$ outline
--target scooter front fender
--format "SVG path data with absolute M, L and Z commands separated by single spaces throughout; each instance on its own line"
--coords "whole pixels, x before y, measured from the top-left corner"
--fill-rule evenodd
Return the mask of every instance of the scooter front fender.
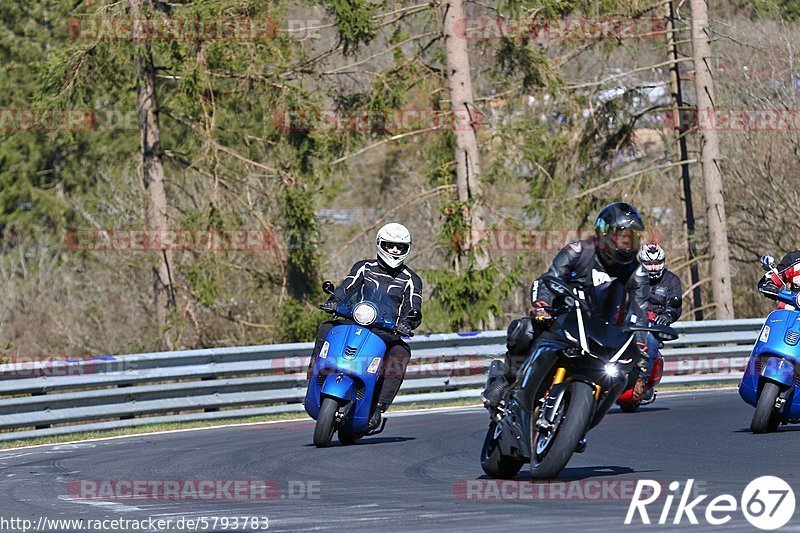
M 344 400 L 355 401 L 355 396 L 356 384 L 352 378 L 343 374 L 330 373 L 326 378 L 321 391 L 322 396 L 327 396 Z
M 795 371 L 794 364 L 782 358 L 776 357 L 771 357 L 764 366 L 761 372 L 761 378 L 789 387 L 793 386 L 795 381 Z

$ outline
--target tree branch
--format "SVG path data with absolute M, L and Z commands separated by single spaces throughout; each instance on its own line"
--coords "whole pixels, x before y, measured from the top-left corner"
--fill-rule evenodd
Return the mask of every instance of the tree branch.
M 582 192 L 572 197 L 572 199 L 578 199 L 598 191 L 619 182 L 632 178 L 650 171 L 667 169 L 688 164 L 697 163 L 697 159 L 690 159 L 690 160 L 660 165 L 653 167 L 649 167 L 626 175 L 617 177 L 610 180 L 605 183 Z

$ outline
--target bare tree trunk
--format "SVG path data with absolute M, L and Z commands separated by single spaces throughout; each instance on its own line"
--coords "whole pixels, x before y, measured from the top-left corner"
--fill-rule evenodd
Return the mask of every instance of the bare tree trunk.
M 679 169 L 683 190 L 683 198 L 688 254 L 688 259 L 690 263 L 690 282 L 693 287 L 692 295 L 692 304 L 695 320 L 703 320 L 702 301 L 702 295 L 697 258 L 695 223 L 691 184 L 690 168 L 688 162 L 687 133 L 688 129 L 683 114 L 684 103 L 678 62 L 679 54 L 676 32 L 674 1 L 670 0 L 665 6 L 667 15 L 668 57 L 673 62 L 670 67 L 669 74 L 673 103 L 672 116 L 678 132 L 678 156 L 682 164 Z
M 143 183 L 150 196 L 150 202 L 148 215 L 150 230 L 157 235 L 162 235 L 168 229 L 167 214 L 167 202 L 164 183 L 164 175 L 155 82 L 155 69 L 148 41 L 144 40 L 136 56 L 136 63 L 139 123 L 141 136 L 142 172 Z M 174 309 L 175 303 L 172 279 L 174 273 L 171 249 L 163 248 L 158 252 L 157 266 L 154 267 L 154 302 L 157 321 L 163 336 L 163 340 L 168 349 L 174 348 L 167 330 L 169 313 Z M 131 0 L 131 15 L 133 20 L 142 20 L 145 16 L 143 12 L 143 3 L 150 0 Z M 164 242 L 158 237 L 159 244 Z
M 715 305 L 717 319 L 730 319 L 734 318 L 728 243 L 721 171 L 719 167 L 719 139 L 714 120 L 714 101 L 715 97 L 713 80 L 708 62 L 711 57 L 711 49 L 708 26 L 709 22 L 706 0 L 691 0 L 693 53 L 697 99 L 698 126 L 700 135 L 700 151 L 705 189 L 707 221 L 709 241 L 712 292 Z
M 484 209 L 481 196 L 480 169 L 480 157 L 476 129 L 480 121 L 480 113 L 474 106 L 467 41 L 465 37 L 459 37 L 454 30 L 457 23 L 465 19 L 462 0 L 443 0 L 439 6 L 442 19 L 447 73 L 456 144 L 455 152 L 457 193 L 459 201 L 470 207 L 465 219 L 469 229 L 465 233 L 465 245 L 474 255 L 476 269 L 482 270 L 489 266 L 490 258 L 487 250 L 479 244 L 486 230 Z M 495 317 L 490 313 L 488 327 L 495 328 Z
M 471 231 L 467 233 L 467 248 L 475 253 L 476 265 L 480 270 L 489 266 L 489 256 L 486 250 L 475 246 L 485 232 L 485 219 L 481 196 L 480 171 L 480 159 L 476 131 L 477 124 L 480 120 L 479 113 L 474 106 L 467 43 L 466 39 L 455 34 L 454 29 L 456 22 L 464 19 L 462 0 L 444 0 L 440 6 L 442 18 L 451 108 L 454 115 L 456 146 L 455 150 L 457 190 L 459 202 L 469 202 L 470 208 L 467 219 Z

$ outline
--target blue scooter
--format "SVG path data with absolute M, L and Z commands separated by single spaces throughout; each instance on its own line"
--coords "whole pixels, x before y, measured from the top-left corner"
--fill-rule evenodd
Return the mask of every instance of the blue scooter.
M 787 290 L 781 289 L 778 295 L 778 300 L 786 304 L 786 308 L 773 311 L 767 318 L 756 342 L 739 387 L 739 394 L 747 403 L 756 407 L 750 428 L 753 433 L 764 433 L 776 431 L 780 423 L 800 423 L 800 349 L 799 343 L 800 335 L 800 295 Z M 772 280 L 780 280 L 772 258 L 766 256 L 768 261 L 762 261 L 765 270 L 772 273 Z
M 368 424 L 376 408 L 381 387 L 386 344 L 373 330 L 380 329 L 394 333 L 398 318 L 393 305 L 388 295 L 369 286 L 364 285 L 347 294 L 333 314 L 343 319 L 329 331 L 313 365 L 304 402 L 305 411 L 316 421 L 313 440 L 315 447 L 326 447 L 330 445 L 334 432 L 338 431 L 339 440 L 343 444 L 351 444 L 361 437 L 382 432 L 386 423 L 385 417 L 381 427 L 369 432 Z M 323 291 L 333 295 L 334 288 L 330 280 L 323 283 Z

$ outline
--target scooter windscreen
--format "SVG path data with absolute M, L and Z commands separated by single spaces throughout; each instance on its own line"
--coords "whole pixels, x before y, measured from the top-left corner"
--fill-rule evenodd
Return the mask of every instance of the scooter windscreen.
M 346 294 L 336 311 L 337 314 L 351 319 L 358 324 L 367 327 L 377 327 L 391 331 L 396 327 L 397 316 L 393 302 L 387 294 L 370 285 L 366 284 Z

